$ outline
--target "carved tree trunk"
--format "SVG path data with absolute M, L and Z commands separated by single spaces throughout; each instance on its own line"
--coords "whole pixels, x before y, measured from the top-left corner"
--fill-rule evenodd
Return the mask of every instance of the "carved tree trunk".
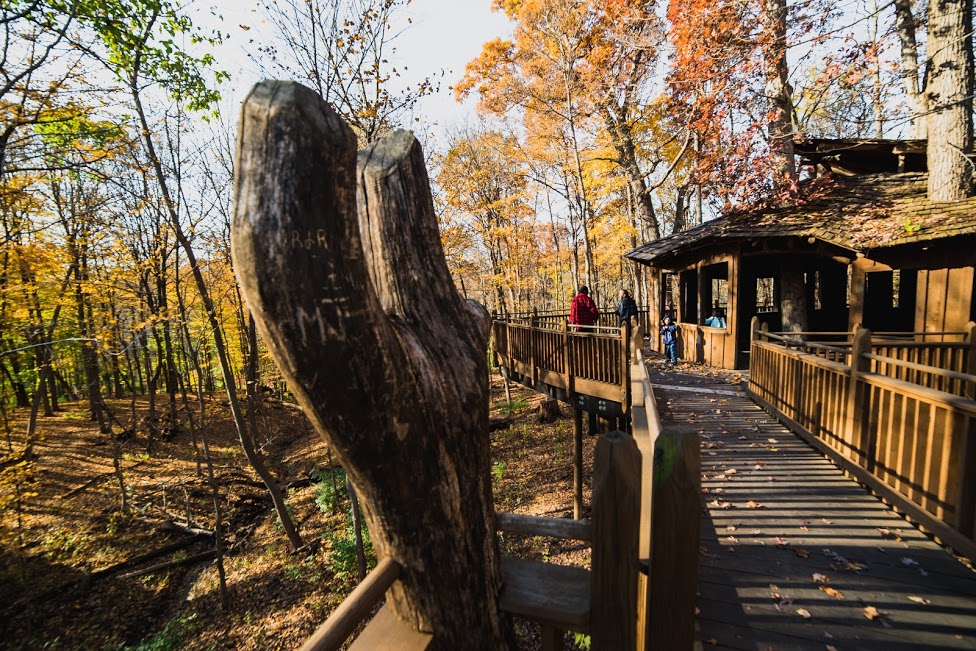
M 496 607 L 501 580 L 490 486 L 486 350 L 489 320 L 483 307 L 463 301 L 455 290 L 443 256 L 421 149 L 411 134 L 400 131 L 360 152 L 357 170 L 356 138 L 338 115 L 311 90 L 289 82 L 263 82 L 254 88 L 242 108 L 232 238 L 235 271 L 273 357 L 313 424 L 335 450 L 361 499 L 378 555 L 396 559 L 403 567 L 401 580 L 391 592 L 395 613 L 418 629 L 433 632 L 435 647 L 501 649 L 513 642 L 509 622 Z

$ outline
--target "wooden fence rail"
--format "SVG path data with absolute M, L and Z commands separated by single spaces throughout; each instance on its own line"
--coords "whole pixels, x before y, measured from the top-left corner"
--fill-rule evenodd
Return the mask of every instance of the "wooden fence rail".
M 972 398 L 976 382 L 976 360 L 970 340 L 959 350 L 943 342 L 915 342 L 888 349 L 893 356 L 880 355 L 869 330 L 859 329 L 854 335 L 845 361 L 826 359 L 821 348 L 792 345 L 788 338 L 754 329 L 751 353 L 749 394 L 788 426 L 829 455 L 846 470 L 960 552 L 976 559 L 976 401 Z M 930 353 L 922 359 L 937 360 L 965 370 L 943 369 L 900 358 L 908 351 L 921 351 L 925 345 L 936 351 L 961 350 L 950 355 Z
M 493 321 L 492 335 L 498 364 L 509 372 L 519 375 L 533 388 L 540 383 L 558 390 L 559 398 L 569 402 L 575 394 L 582 394 L 620 403 L 624 414 L 630 401 L 630 326 L 612 327 L 599 326 L 574 328 L 563 320 L 556 329 L 538 325 L 533 318 L 529 324 L 497 320 Z
M 870 372 L 964 397 L 976 398 L 976 387 L 962 379 L 959 374 L 976 374 L 976 325 L 971 325 L 966 332 L 914 333 L 890 333 L 872 334 L 870 352 Z M 831 361 L 849 363 L 853 333 L 819 333 L 813 332 L 771 333 L 761 330 L 764 339 L 782 342 L 788 348 L 810 353 Z

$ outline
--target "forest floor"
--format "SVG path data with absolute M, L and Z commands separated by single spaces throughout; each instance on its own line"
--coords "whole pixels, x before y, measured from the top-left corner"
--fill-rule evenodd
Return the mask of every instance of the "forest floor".
M 120 651 L 183 649 L 295 649 L 301 644 L 356 585 L 355 544 L 341 470 L 334 470 L 327 446 L 308 426 L 297 407 L 272 400 L 264 401 L 257 417 L 261 454 L 287 492 L 287 502 L 306 545 L 295 553 L 278 522 L 267 493 L 247 463 L 225 403 L 219 396 L 205 400 L 207 440 L 220 490 L 227 554 L 224 563 L 230 605 L 222 610 L 211 535 L 214 525 L 213 500 L 205 465 L 196 463 L 203 446 L 190 428 L 189 412 L 179 403 L 175 429 L 161 419 L 151 442 L 145 417 L 148 407 L 144 396 L 133 405 L 128 399 L 107 402 L 127 431 L 118 455 L 130 513 L 122 512 L 119 478 L 113 467 L 113 440 L 90 421 L 83 402 L 62 404 L 54 416 L 39 418 L 35 461 L 28 465 L 13 462 L 8 452 L 23 449 L 28 410 L 7 411 L 0 458 L 0 649 L 84 649 Z M 515 385 L 509 404 L 496 375 L 492 387 L 492 472 L 497 510 L 558 517 L 572 515 L 572 421 L 567 408 L 553 424 L 538 423 L 540 395 Z M 553 562 L 589 566 L 589 548 L 571 541 L 505 536 L 500 540 L 504 553 Z M 589 486 L 595 436 L 584 436 L 584 486 Z M 538 635 L 531 625 L 517 624 L 523 647 L 531 650 Z M 157 412 L 169 412 L 167 397 L 157 396 Z M 196 429 L 200 426 L 199 406 L 191 401 Z

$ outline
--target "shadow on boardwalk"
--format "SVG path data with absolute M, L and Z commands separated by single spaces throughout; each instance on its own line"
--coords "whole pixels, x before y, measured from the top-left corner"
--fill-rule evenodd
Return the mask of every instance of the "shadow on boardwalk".
M 703 500 L 700 549 L 698 638 L 703 649 L 882 649 L 889 651 L 916 649 L 976 649 L 976 573 L 896 514 L 744 396 L 736 375 L 710 375 L 685 364 L 672 371 L 653 358 L 649 366 L 664 423 L 701 426 Z

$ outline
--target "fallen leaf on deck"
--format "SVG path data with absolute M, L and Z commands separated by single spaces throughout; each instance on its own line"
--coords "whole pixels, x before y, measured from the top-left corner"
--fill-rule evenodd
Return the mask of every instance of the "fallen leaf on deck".
M 824 592 L 829 596 L 833 598 L 841 600 L 845 599 L 845 596 L 838 590 L 834 588 L 821 585 L 819 589 Z
M 720 500 L 716 499 L 708 503 L 709 508 L 725 509 L 729 509 L 734 508 L 732 504 L 728 502 L 724 502 Z
M 754 509 L 763 508 L 763 506 L 759 503 L 752 500 L 751 500 L 746 503 L 746 507 Z
M 925 598 L 917 596 L 908 596 L 908 599 L 916 603 L 926 605 L 930 605 L 931 601 Z
M 769 443 L 776 444 L 778 443 L 778 440 L 774 438 L 768 438 L 767 440 Z
M 737 470 L 735 468 L 731 468 L 726 471 L 727 476 L 728 475 L 737 474 Z
M 801 558 L 806 559 L 810 557 L 810 552 L 802 547 L 795 547 L 793 550 L 796 555 Z
M 831 525 L 833 522 L 825 518 L 821 518 L 821 521 L 825 524 Z
M 734 543 L 738 543 L 739 541 L 736 537 L 732 536 L 728 536 L 727 539 L 730 542 Z
M 805 532 L 809 532 L 810 530 L 811 529 L 807 526 L 803 525 L 801 526 L 801 530 Z
M 737 527 L 734 525 L 727 525 L 725 529 L 726 532 L 732 532 L 737 530 Z
M 855 562 L 848 562 L 846 565 L 846 569 L 853 572 L 859 572 L 868 569 L 865 565 Z
M 880 615 L 879 611 L 873 606 L 866 606 L 864 609 L 864 616 L 870 620 L 873 620 L 879 617 Z
M 813 573 L 812 576 L 813 580 L 817 583 L 829 583 L 830 579 L 829 577 L 823 574 L 819 573 Z
M 750 532 L 753 535 L 758 535 L 762 534 L 762 531 L 758 529 L 755 529 Z
M 808 619 L 812 617 L 812 615 L 807 610 L 802 608 L 798 608 L 796 611 L 797 614 L 800 615 L 806 619 Z

